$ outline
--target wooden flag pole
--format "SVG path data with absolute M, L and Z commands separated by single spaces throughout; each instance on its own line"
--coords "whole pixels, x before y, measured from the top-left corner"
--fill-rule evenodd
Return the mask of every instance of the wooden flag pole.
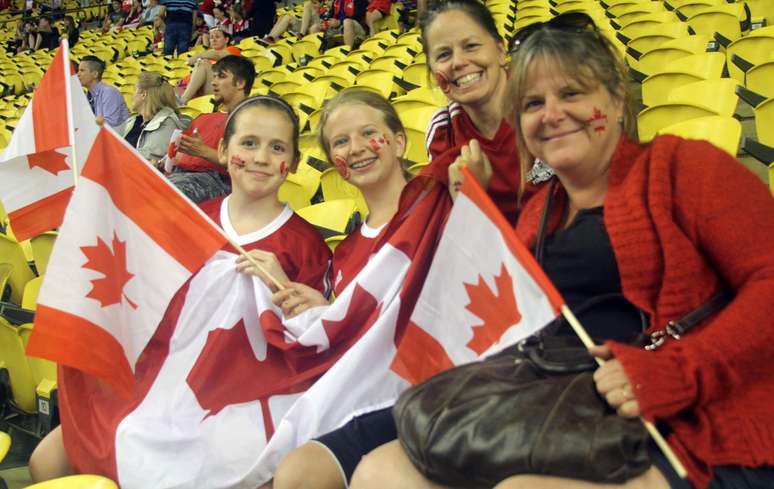
M 74 187 L 78 185 L 79 174 L 78 169 L 78 161 L 76 149 L 75 131 L 74 124 L 74 111 L 72 99 L 72 92 L 70 83 L 71 77 L 71 70 L 69 52 L 69 44 L 68 39 L 63 39 L 60 44 L 60 47 L 63 51 L 63 55 L 65 79 L 65 86 L 67 105 L 67 113 L 69 138 L 71 143 L 70 147 L 71 151 L 71 168 L 73 173 Z
M 640 418 L 648 432 L 680 478 L 685 479 L 687 476 L 687 472 L 684 466 L 677 457 L 662 435 L 652 423 L 642 418 Z M 596 346 L 584 328 L 572 312 L 566 305 L 562 305 L 561 312 L 564 317 L 587 348 Z M 599 365 L 603 365 L 605 361 L 599 358 L 595 357 L 595 359 Z
M 270 273 L 257 261 L 240 245 L 231 238 L 224 233 L 229 243 L 246 259 L 261 272 L 276 286 L 278 290 L 283 290 L 287 288 L 275 277 Z

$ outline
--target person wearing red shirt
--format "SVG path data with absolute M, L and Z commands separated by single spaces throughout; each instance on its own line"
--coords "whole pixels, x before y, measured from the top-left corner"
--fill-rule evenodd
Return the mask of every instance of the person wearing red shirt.
M 438 85 L 450 101 L 448 106 L 441 109 L 431 118 L 426 134 L 427 148 L 431 163 L 422 172 L 448 184 L 448 167 L 460 157 L 462 147 L 476 140 L 491 163 L 493 174 L 487 191 L 508 221 L 515 224 L 520 204 L 534 192 L 534 185 L 524 185 L 519 163 L 514 130 L 510 122 L 511 105 L 507 92 L 508 78 L 505 47 L 491 13 L 482 3 L 473 1 L 439 3 L 431 9 L 422 26 L 422 39 L 428 67 Z
M 200 114 L 191 124 L 181 137 L 176 163 L 169 177 L 170 181 L 196 203 L 226 194 L 230 191 L 230 182 L 224 166 L 219 160 L 217 153 L 217 146 L 222 136 L 228 113 L 250 94 L 255 75 L 254 65 L 248 60 L 240 56 L 229 55 L 214 64 L 212 69 L 215 74 L 212 83 L 213 95 L 221 110 L 210 114 Z
M 688 479 L 682 479 L 655 443 L 645 448 L 653 464 L 642 473 L 618 485 L 546 475 L 516 474 L 495 485 L 495 489 L 546 488 L 581 489 L 637 488 L 652 489 L 762 489 L 772 487 L 774 476 L 774 411 L 770 407 L 774 384 L 769 362 L 774 354 L 774 229 L 774 202 L 767 188 L 732 156 L 706 142 L 664 135 L 646 144 L 637 143 L 633 99 L 628 93 L 628 74 L 616 48 L 585 14 L 569 13 L 515 35 L 511 71 L 516 130 L 523 163 L 538 157 L 553 169 L 556 176 L 524 205 L 515 231 L 534 253 L 570 308 L 579 306 L 579 295 L 597 299 L 607 293 L 623 296 L 633 313 L 629 321 L 617 311 L 619 307 L 595 307 L 596 320 L 583 325 L 597 344 L 589 352 L 606 361 L 593 374 L 596 391 L 619 416 L 657 421 L 680 462 L 687 468 Z M 398 443 L 378 448 L 357 469 L 351 488 L 441 488 L 418 473 Z M 647 338 L 700 307 L 721 292 L 730 297 L 726 303 L 689 330 L 675 337 L 666 334 L 663 344 L 648 349 L 628 341 L 644 332 Z

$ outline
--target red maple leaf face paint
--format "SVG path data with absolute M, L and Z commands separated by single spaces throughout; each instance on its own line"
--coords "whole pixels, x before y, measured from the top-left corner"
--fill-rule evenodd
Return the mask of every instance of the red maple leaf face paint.
M 378 153 L 384 146 L 389 145 L 389 142 L 384 136 L 380 136 L 369 139 L 368 143 L 373 152 Z
M 240 168 L 244 168 L 246 164 L 244 160 L 239 156 L 237 155 L 233 155 L 230 160 L 231 164 L 235 166 Z
M 444 94 L 447 94 L 450 90 L 450 83 L 447 77 L 441 72 L 433 72 L 436 82 L 439 87 Z
M 593 114 L 586 122 L 596 133 L 600 133 L 604 132 L 607 126 L 608 119 L 607 115 L 603 114 L 598 108 L 594 107 Z
M 287 169 L 286 163 L 285 161 L 281 161 L 280 163 L 280 167 L 279 168 L 280 174 L 284 175 L 286 173 Z
M 345 180 L 349 180 L 349 169 L 344 158 L 340 156 L 336 156 L 334 159 L 334 165 L 338 172 Z

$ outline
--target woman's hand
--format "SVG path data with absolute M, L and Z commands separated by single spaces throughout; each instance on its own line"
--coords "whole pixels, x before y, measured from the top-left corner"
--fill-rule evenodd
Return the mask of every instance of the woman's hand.
M 283 313 L 286 318 L 291 318 L 301 313 L 310 308 L 329 304 L 326 298 L 317 290 L 304 284 L 292 282 L 283 290 L 276 292 L 272 297 L 272 302 L 282 309 Z
M 277 258 L 273 253 L 260 250 L 252 250 L 247 253 L 252 259 L 260 265 L 262 269 L 256 266 L 248 260 L 245 256 L 241 255 L 236 259 L 236 268 L 237 272 L 251 274 L 256 276 L 262 280 L 273 293 L 279 289 L 275 281 L 269 278 L 269 274 L 284 287 L 289 285 L 290 282 Z
M 641 413 L 639 404 L 635 396 L 633 387 L 620 362 L 612 357 L 610 350 L 605 346 L 593 346 L 589 351 L 594 356 L 607 361 L 599 367 L 593 376 L 597 391 L 605 398 L 608 403 L 620 416 L 629 418 L 638 417 Z
M 481 149 L 479 142 L 474 139 L 461 148 L 460 154 L 448 169 L 449 183 L 449 192 L 453 199 L 456 199 L 464 179 L 462 168 L 467 167 L 482 187 L 487 188 L 492 175 L 492 166 L 487 156 Z

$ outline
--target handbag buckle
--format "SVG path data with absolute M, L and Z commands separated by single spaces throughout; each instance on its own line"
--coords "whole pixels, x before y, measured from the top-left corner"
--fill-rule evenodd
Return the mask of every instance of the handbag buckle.
M 650 343 L 645 346 L 644 348 L 649 351 L 654 351 L 664 344 L 668 336 L 677 340 L 681 339 L 681 335 L 684 331 L 684 329 L 680 323 L 675 321 L 669 321 L 664 329 L 655 331 L 649 335 Z

